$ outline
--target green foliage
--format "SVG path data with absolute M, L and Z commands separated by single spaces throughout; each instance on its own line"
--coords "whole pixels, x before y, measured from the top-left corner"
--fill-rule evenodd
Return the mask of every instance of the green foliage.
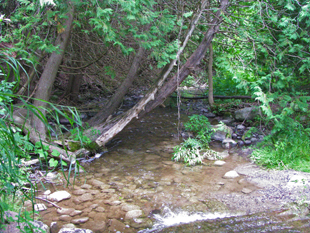
M 202 162 L 203 157 L 200 154 L 200 150 L 202 147 L 202 146 L 201 142 L 196 139 L 189 138 L 180 145 L 175 147 L 174 146 L 174 151 L 172 159 L 176 161 L 183 161 L 187 164 L 190 165 L 201 164 Z
M 34 200 L 35 186 L 29 178 L 30 173 L 22 164 L 22 162 L 29 159 L 33 156 L 39 156 L 41 163 L 55 167 L 58 165 L 67 165 L 62 160 L 60 164 L 58 160 L 48 157 L 49 146 L 41 142 L 37 142 L 34 146 L 29 140 L 29 135 L 25 135 L 22 131 L 25 125 L 21 125 L 15 122 L 13 116 L 13 101 L 18 99 L 23 105 L 14 106 L 23 108 L 27 111 L 26 119 L 31 113 L 38 116 L 48 128 L 49 131 L 55 130 L 48 124 L 47 119 L 39 108 L 36 108 L 21 97 L 15 95 L 13 91 L 18 83 L 16 82 L 10 82 L 2 80 L 0 83 L 0 109 L 1 113 L 0 124 L 0 223 L 3 223 L 3 217 L 4 211 L 13 210 L 19 213 L 18 222 L 25 222 L 29 225 L 25 232 L 33 232 L 34 228 L 29 221 L 31 216 L 26 212 L 22 212 L 22 206 L 21 202 L 27 199 Z M 1 74 L 4 78 L 8 77 L 8 73 L 10 69 L 4 67 L 5 65 L 14 69 L 18 69 L 19 64 L 13 57 L 9 58 L 7 51 L 1 50 L 0 58 L 8 56 L 8 59 L 2 59 L 0 65 Z M 68 114 L 64 113 L 56 106 L 50 104 L 50 109 L 44 109 L 51 112 L 54 117 L 59 124 L 59 115 L 69 118 Z M 80 121 L 78 114 L 74 110 L 69 110 L 76 119 L 70 119 L 72 125 Z M 19 80 L 20 72 L 14 72 L 15 80 Z M 59 156 L 59 152 L 53 151 L 52 155 Z M 27 183 L 28 189 L 24 188 Z M 24 68 L 20 67 L 21 71 Z
M 202 115 L 194 115 L 189 118 L 189 121 L 185 123 L 185 129 L 194 133 L 197 136 L 194 138 L 189 138 L 179 145 L 175 147 L 172 159 L 176 161 L 184 161 L 188 165 L 201 164 L 207 153 L 202 153 L 202 150 L 211 153 L 215 154 L 216 153 L 209 149 L 209 143 L 211 139 L 211 126 L 208 120 L 208 118 Z
M 225 23 L 220 27 L 223 32 L 232 30 L 231 26 L 235 25 L 234 36 L 227 36 L 219 34 L 213 43 L 215 50 L 215 61 L 214 65 L 215 73 L 215 93 L 229 94 L 234 93 L 249 93 L 259 102 L 263 115 L 262 119 L 270 131 L 270 134 L 254 157 L 258 163 L 271 167 L 300 169 L 298 164 L 307 163 L 308 159 L 305 155 L 309 153 L 309 148 L 303 142 L 309 142 L 307 131 L 309 124 L 306 120 L 300 123 L 299 119 L 307 119 L 309 112 L 309 85 L 310 63 L 309 48 L 310 36 L 309 32 L 310 26 L 310 5 L 309 1 L 288 1 L 264 1 L 242 2 L 243 7 L 234 8 L 237 14 L 225 17 Z M 297 152 L 300 144 L 300 149 L 302 153 Z
M 84 128 L 82 127 L 77 127 L 69 131 L 71 132 L 70 138 L 75 141 L 79 141 L 81 144 L 81 146 L 86 147 L 92 142 L 90 138 L 84 135 L 83 136 Z
M 276 141 L 273 135 L 266 138 L 262 145 L 252 153 L 251 157 L 255 162 L 268 168 L 285 169 L 292 169 L 301 171 L 306 172 L 310 172 L 310 158 L 309 154 L 310 148 L 310 128 L 305 128 L 299 124 L 295 124 L 292 126 L 287 126 L 286 131 L 277 134 Z
M 211 125 L 208 119 L 208 118 L 203 115 L 194 115 L 189 117 L 189 121 L 184 124 L 185 128 L 185 130 L 193 132 L 198 140 L 202 143 L 208 145 L 211 139 L 211 134 L 212 130 L 211 129 Z

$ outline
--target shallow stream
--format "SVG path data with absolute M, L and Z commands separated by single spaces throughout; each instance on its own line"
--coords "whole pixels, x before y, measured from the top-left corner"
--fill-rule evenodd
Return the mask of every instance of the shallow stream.
M 58 222 L 58 228 L 73 221 L 77 227 L 90 229 L 96 232 L 216 232 L 262 232 L 263 226 L 271 226 L 268 231 L 287 232 L 304 232 L 307 222 L 297 221 L 291 221 L 287 224 L 283 224 L 294 217 L 291 215 L 284 215 L 279 212 L 280 204 L 273 200 L 269 202 L 267 198 L 262 198 L 259 191 L 262 188 L 247 180 L 245 174 L 233 179 L 223 179 L 225 173 L 241 166 L 247 166 L 251 162 L 238 150 L 230 151 L 223 166 L 215 166 L 213 161 L 205 161 L 204 165 L 188 167 L 183 164 L 171 161 L 173 147 L 181 143 L 177 136 L 177 112 L 167 109 L 157 109 L 144 118 L 131 124 L 107 145 L 109 151 L 93 162 L 82 164 L 87 172 L 81 174 L 74 185 L 67 188 L 62 185 L 51 185 L 52 191 L 59 190 L 66 190 L 72 195 L 70 199 L 59 202 L 60 207 L 78 210 L 77 214 L 69 214 L 63 215 L 56 212 L 56 208 L 51 206 L 46 210 L 41 212 L 42 219 L 48 226 L 52 222 Z M 219 151 L 224 150 L 214 143 L 213 149 Z M 172 225 L 180 225 L 173 228 L 163 229 Z M 184 224 L 193 218 L 194 223 Z M 186 121 L 186 116 L 182 116 L 182 121 Z M 130 211 L 133 216 L 128 216 Z M 74 221 L 85 218 L 81 221 Z

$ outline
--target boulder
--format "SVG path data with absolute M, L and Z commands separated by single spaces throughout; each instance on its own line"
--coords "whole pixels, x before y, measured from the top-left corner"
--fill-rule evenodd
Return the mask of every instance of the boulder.
M 213 133 L 211 137 L 212 140 L 218 141 L 222 142 L 226 137 L 227 133 L 222 131 L 217 131 Z
M 259 109 L 256 107 L 245 107 L 247 108 L 240 109 L 236 111 L 235 112 L 235 119 L 239 121 L 249 120 L 253 120 L 259 113 Z
M 231 136 L 233 132 L 232 128 L 228 126 L 220 124 L 213 126 L 213 128 L 215 132 L 212 134 L 211 139 L 216 141 L 220 141 L 221 142 L 228 137 L 232 137 Z

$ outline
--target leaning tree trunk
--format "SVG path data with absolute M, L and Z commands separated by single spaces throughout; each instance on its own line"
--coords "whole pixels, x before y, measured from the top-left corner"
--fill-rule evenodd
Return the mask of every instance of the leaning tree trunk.
M 225 11 L 228 5 L 228 0 L 222 0 L 220 8 L 216 13 L 213 20 L 210 24 L 210 27 L 206 33 L 202 41 L 196 50 L 182 67 L 179 72 L 171 78 L 165 83 L 164 82 L 166 78 L 171 70 L 174 63 L 173 61 L 172 65 L 159 81 L 155 87 L 143 98 L 132 108 L 119 118 L 116 118 L 111 121 L 107 123 L 93 128 L 92 130 L 98 130 L 102 133 L 96 140 L 96 144 L 103 146 L 125 127 L 125 126 L 129 124 L 133 118 L 137 118 L 152 110 L 160 104 L 177 88 L 177 84 L 182 82 L 199 64 L 203 58 L 214 36 L 219 30 L 219 25 L 222 19 L 221 14 L 224 10 Z M 200 17 L 204 9 L 206 2 L 205 0 L 202 4 L 201 10 L 193 24 L 181 48 L 178 52 L 176 59 L 180 56 Z
M 212 42 L 209 47 L 209 53 L 208 70 L 208 101 L 211 108 L 212 108 L 214 104 L 213 91 L 213 70 L 212 72 L 213 64 L 213 53 Z
M 107 104 L 92 118 L 88 121 L 89 125 L 92 126 L 99 124 L 109 117 L 116 109 L 119 106 L 128 90 L 137 76 L 138 71 L 140 66 L 140 63 L 145 53 L 145 49 L 143 47 L 139 47 L 139 49 L 134 58 L 130 69 L 125 80 L 124 80 L 120 86 L 116 91 Z
M 72 6 L 67 15 L 68 17 L 63 25 L 65 30 L 57 36 L 56 45 L 59 45 L 59 49 L 57 52 L 53 52 L 46 63 L 45 68 L 40 78 L 35 96 L 34 107 L 40 107 L 41 112 L 44 117 L 45 113 L 44 109 L 47 105 L 47 101 L 49 100 L 51 94 L 51 90 L 56 77 L 57 72 L 61 63 L 70 35 L 71 28 L 73 20 L 74 10 Z M 44 122 L 37 115 L 33 115 L 31 124 L 34 129 L 36 129 L 36 132 L 32 131 L 31 135 L 30 135 L 33 140 L 37 140 L 41 137 L 43 140 L 46 136 L 46 128 Z

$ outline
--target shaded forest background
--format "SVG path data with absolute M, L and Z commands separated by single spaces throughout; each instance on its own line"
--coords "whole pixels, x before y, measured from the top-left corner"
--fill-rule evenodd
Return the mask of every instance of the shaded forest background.
M 72 152 L 59 134 L 62 130 L 59 120 L 62 116 L 69 121 L 82 146 L 92 150 L 99 150 L 135 118 L 140 118 L 161 104 L 181 85 L 207 88 L 208 101 L 211 110 L 217 107 L 212 94 L 250 96 L 262 110 L 259 122 L 267 127 L 270 133 L 266 136 L 263 149 L 257 153 L 255 159 L 264 165 L 285 168 L 292 162 L 294 169 L 309 171 L 309 165 L 304 166 L 309 160 L 309 122 L 310 14 L 310 2 L 286 0 L 276 1 L 234 1 L 228 0 L 182 1 L 124 0 L 88 1 L 73 0 L 69 1 L 1 0 L 0 10 L 1 102 L 2 130 L 0 180 L 6 194 L 17 191 L 10 183 L 20 183 L 20 188 L 28 177 L 17 168 L 22 160 L 29 160 L 31 154 L 45 160 L 52 167 L 67 165 L 79 166 L 74 159 L 86 151 L 82 149 Z M 124 114 L 114 114 L 127 96 L 138 100 L 136 104 Z M 94 103 L 97 113 L 86 124 L 81 121 L 78 109 L 93 108 Z M 60 146 L 51 139 L 54 132 L 63 140 Z M 58 124 L 59 130 L 49 124 L 51 117 Z M 5 178 L 11 170 L 9 181 Z

